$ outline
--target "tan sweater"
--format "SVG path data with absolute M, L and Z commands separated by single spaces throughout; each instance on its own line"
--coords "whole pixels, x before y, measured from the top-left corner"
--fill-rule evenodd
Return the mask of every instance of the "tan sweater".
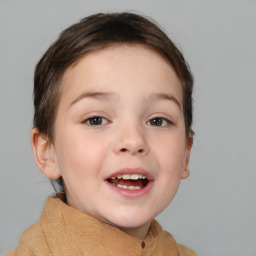
M 42 212 L 40 221 L 30 227 L 21 235 L 18 246 L 15 250 L 9 252 L 6 256 L 59 256 L 131 256 L 135 255 L 146 256 L 152 255 L 159 256 L 196 256 L 195 252 L 184 246 L 176 243 L 173 237 L 167 232 L 163 231 L 157 221 L 153 220 L 149 231 L 144 241 L 138 238 L 129 235 L 117 228 L 108 224 L 102 222 L 86 214 L 68 206 L 63 201 L 63 195 L 59 193 L 56 198 L 47 198 L 45 206 Z

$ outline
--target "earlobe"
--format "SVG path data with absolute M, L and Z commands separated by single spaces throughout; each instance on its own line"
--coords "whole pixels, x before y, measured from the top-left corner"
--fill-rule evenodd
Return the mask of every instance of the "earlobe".
M 193 137 L 189 137 L 187 140 L 186 145 L 186 151 L 184 159 L 184 164 L 182 172 L 181 179 L 186 179 L 190 174 L 188 166 L 189 163 L 190 153 L 193 143 Z
M 55 152 L 53 144 L 46 139 L 42 134 L 40 134 L 37 128 L 33 128 L 31 132 L 31 142 L 33 150 L 35 161 L 36 164 L 42 173 L 46 176 L 52 179 L 56 179 L 60 177 L 61 175 L 59 170 Z

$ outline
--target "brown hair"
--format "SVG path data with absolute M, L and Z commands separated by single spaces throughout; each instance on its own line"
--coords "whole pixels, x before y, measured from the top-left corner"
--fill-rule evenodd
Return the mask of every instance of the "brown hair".
M 192 122 L 192 98 L 193 78 L 188 66 L 181 53 L 174 44 L 160 28 L 148 19 L 139 15 L 131 13 L 113 13 L 107 14 L 99 13 L 85 18 L 63 31 L 58 38 L 49 48 L 36 66 L 34 80 L 34 127 L 37 127 L 40 133 L 46 136 L 50 141 L 54 141 L 54 126 L 60 95 L 60 86 L 62 77 L 67 68 L 77 61 L 87 53 L 91 51 L 101 49 L 112 44 L 120 44 L 125 43 L 145 45 L 155 50 L 167 59 L 174 69 L 182 84 L 183 94 L 183 107 L 186 132 L 187 137 L 193 136 L 193 132 L 191 128 Z

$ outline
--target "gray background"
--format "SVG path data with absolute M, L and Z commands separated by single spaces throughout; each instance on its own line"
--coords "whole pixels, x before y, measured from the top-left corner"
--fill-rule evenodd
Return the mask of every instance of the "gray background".
M 181 49 L 190 65 L 195 77 L 194 106 L 194 129 L 196 133 L 190 164 L 191 176 L 183 181 L 175 200 L 158 218 L 163 227 L 174 235 L 177 241 L 193 248 L 201 256 L 256 256 L 256 250 L 256 141 L 255 137 L 256 129 L 255 101 L 256 89 L 255 79 L 256 73 L 256 0 L 228 1 L 206 1 L 200 0 L 175 1 L 159 0 L 155 1 L 137 0 L 122 1 L 114 0 L 103 1 L 61 0 L 28 1 L 0 0 L 0 159 L 0 251 L 15 248 L 19 237 L 25 228 L 38 220 L 46 197 L 53 192 L 48 180 L 38 171 L 33 159 L 30 143 L 30 133 L 33 112 L 32 103 L 33 71 L 36 63 L 49 45 L 63 29 L 87 15 L 97 12 L 114 11 L 135 11 L 146 14 L 156 20 Z

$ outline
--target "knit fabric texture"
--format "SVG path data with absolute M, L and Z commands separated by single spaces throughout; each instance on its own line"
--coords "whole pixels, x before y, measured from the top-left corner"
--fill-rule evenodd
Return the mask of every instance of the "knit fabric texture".
M 185 246 L 178 244 L 170 234 L 162 229 L 159 223 L 155 220 L 152 221 L 150 229 L 144 240 L 129 235 L 117 228 L 109 224 L 104 223 L 95 218 L 77 210 L 69 206 L 63 202 L 65 196 L 61 193 L 57 193 L 55 198 L 48 197 L 39 222 L 28 228 L 21 236 L 17 248 L 7 253 L 6 256 L 98 256 L 150 256 L 196 256 L 195 252 Z

